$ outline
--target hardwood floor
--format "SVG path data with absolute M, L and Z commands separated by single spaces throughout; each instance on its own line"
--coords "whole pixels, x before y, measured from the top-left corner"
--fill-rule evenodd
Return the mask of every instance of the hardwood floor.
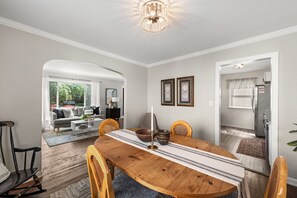
M 86 161 L 86 151 L 88 146 L 93 144 L 97 137 L 92 137 L 94 138 L 90 138 L 57 146 L 53 147 L 49 147 L 42 137 L 42 184 L 48 191 L 33 197 L 35 198 L 39 198 L 49 197 L 50 194 L 82 179 L 88 177 Z
M 257 173 L 266 175 L 268 176 L 270 172 L 270 168 L 268 163 L 266 160 L 238 153 L 236 153 L 238 146 L 243 138 L 257 138 L 251 133 L 246 133 L 243 131 L 239 129 L 232 128 L 226 127 L 222 127 L 221 134 L 221 139 L 220 146 L 221 146 L 229 151 L 235 155 L 243 164 L 246 169 Z
M 79 141 L 65 144 L 49 148 L 45 142 L 42 138 L 42 167 L 43 175 L 42 182 L 43 186 L 47 189 L 47 192 L 31 197 L 38 198 L 47 198 L 52 193 L 66 187 L 70 184 L 75 183 L 80 180 L 87 177 L 87 170 L 85 156 L 86 150 L 89 145 L 93 144 L 96 138 L 91 138 Z M 268 177 L 251 172 L 247 170 L 247 179 L 251 195 L 252 198 L 262 198 L 264 194 L 267 181 Z M 297 192 L 297 188 L 288 185 L 288 198 L 296 197 Z

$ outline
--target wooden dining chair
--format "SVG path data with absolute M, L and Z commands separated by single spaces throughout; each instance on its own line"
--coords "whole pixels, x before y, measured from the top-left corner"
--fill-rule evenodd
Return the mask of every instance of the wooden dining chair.
M 143 186 L 125 174 L 121 172 L 112 182 L 111 178 L 111 174 L 109 170 L 105 159 L 95 146 L 92 145 L 87 148 L 87 162 L 89 178 L 90 183 L 91 197 L 94 198 L 112 198 L 116 197 L 119 198 L 123 198 L 130 197 L 128 198 L 139 197 L 151 197 L 153 198 L 158 196 L 158 193 Z
M 273 168 L 269 178 L 268 182 L 264 196 L 264 198 L 286 198 L 287 192 L 287 184 L 288 170 L 287 163 L 284 157 L 282 156 L 278 156 L 275 161 L 273 165 Z
M 264 198 L 286 198 L 287 194 L 287 185 L 288 169 L 286 161 L 284 157 L 282 156 L 278 156 L 275 161 L 273 165 L 273 168 L 269 178 L 264 196 Z M 229 195 L 222 197 L 223 198 L 238 198 L 237 191 L 235 192 L 234 192 Z M 246 197 L 249 198 L 251 197 L 249 193 L 250 193 L 247 183 L 245 182 L 244 188 L 245 186 Z
M 106 133 L 111 132 L 109 131 L 119 130 L 120 126 L 119 128 L 119 124 L 116 120 L 112 119 L 104 119 L 106 120 L 102 121 L 100 125 L 99 124 L 98 132 L 100 136 L 104 135 Z
M 177 120 L 179 121 L 175 121 L 171 126 L 171 129 L 170 130 L 172 134 L 181 135 L 183 136 L 192 137 L 192 129 L 190 125 L 185 121 L 181 120 Z

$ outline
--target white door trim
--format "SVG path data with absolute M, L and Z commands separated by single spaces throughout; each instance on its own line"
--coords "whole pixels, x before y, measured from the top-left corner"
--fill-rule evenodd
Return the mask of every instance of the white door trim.
M 271 83 L 271 127 L 270 134 L 272 139 L 271 152 L 271 162 L 275 162 L 274 161 L 278 155 L 278 146 L 279 148 L 278 141 L 278 74 L 279 56 L 278 52 L 273 52 L 266 54 L 258 55 L 247 57 L 237 59 L 222 61 L 216 63 L 215 74 L 215 142 L 218 146 L 220 142 L 220 124 L 221 116 L 220 118 L 221 104 L 221 78 L 220 71 L 222 66 L 231 64 L 241 62 L 252 60 L 264 59 L 271 58 L 271 72 L 272 76 Z

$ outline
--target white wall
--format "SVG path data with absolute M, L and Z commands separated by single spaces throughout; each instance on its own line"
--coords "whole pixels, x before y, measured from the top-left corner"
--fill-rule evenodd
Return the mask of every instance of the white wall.
M 170 63 L 155 67 L 149 68 L 148 87 L 148 105 L 154 105 L 154 111 L 158 117 L 158 122 L 161 128 L 169 128 L 172 122 L 178 119 L 183 119 L 189 122 L 193 128 L 193 136 L 201 138 L 210 141 L 214 143 L 215 139 L 215 116 L 213 103 L 215 95 L 215 68 L 216 62 L 235 59 L 279 51 L 279 143 L 279 154 L 285 156 L 288 162 L 290 177 L 297 178 L 296 153 L 292 151 L 292 147 L 287 146 L 287 142 L 297 139 L 296 134 L 289 134 L 288 131 L 297 127 L 292 124 L 297 122 L 297 102 L 296 104 L 297 91 L 296 87 L 297 81 L 297 55 L 297 33 L 284 36 L 222 51 Z M 195 75 L 195 107 L 179 107 L 161 106 L 160 101 L 160 80 L 170 78 L 183 77 L 181 76 Z
M 16 146 L 25 147 L 40 146 L 41 140 L 41 109 L 42 69 L 44 64 L 48 61 L 57 59 L 91 63 L 111 69 L 119 72 L 126 78 L 127 82 L 126 97 L 126 108 L 127 112 L 125 116 L 127 123 L 126 127 L 135 127 L 139 126 L 141 117 L 147 110 L 147 68 L 142 67 L 80 49 L 24 32 L 0 25 L 0 116 L 0 120 L 12 120 L 16 123 L 15 132 L 15 138 Z M 40 157 L 38 154 L 36 164 L 40 166 Z M 7 150 L 6 155 L 10 156 Z M 8 167 L 12 167 L 10 162 Z
M 105 94 L 106 88 L 115 88 L 117 91 L 117 96 L 119 97 L 120 101 L 118 103 L 118 108 L 121 108 L 121 116 L 122 114 L 122 109 L 123 111 L 122 104 L 122 90 L 123 82 L 119 81 L 111 80 L 104 79 L 106 80 L 102 80 L 102 82 L 100 84 L 100 107 L 103 112 L 104 116 L 106 116 L 106 107 L 107 109 L 109 105 L 106 105 L 105 100 Z
M 264 74 L 267 70 L 265 71 L 258 71 L 241 73 L 229 74 L 221 75 L 221 125 L 234 127 L 246 129 L 254 130 L 254 114 L 252 109 L 229 108 L 229 90 L 227 87 L 227 80 L 232 79 L 248 78 L 255 77 L 257 78 L 257 85 L 265 84 L 263 82 L 263 78 Z

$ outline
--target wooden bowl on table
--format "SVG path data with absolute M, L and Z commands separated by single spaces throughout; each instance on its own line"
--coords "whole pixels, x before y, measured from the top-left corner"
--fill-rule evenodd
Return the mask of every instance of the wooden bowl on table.
M 170 132 L 167 130 L 160 129 L 159 131 L 158 129 L 157 138 L 158 142 L 162 145 L 167 145 L 170 139 Z
M 149 129 L 140 129 L 136 130 L 136 135 L 141 141 L 146 142 L 151 142 L 151 130 Z M 154 131 L 153 137 L 154 139 L 157 134 L 156 131 Z

